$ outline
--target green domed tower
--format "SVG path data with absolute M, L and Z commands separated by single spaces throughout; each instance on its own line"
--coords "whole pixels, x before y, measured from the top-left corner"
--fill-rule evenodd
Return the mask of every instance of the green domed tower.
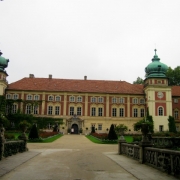
M 5 70 L 5 69 L 8 65 L 9 60 L 4 58 L 4 57 L 1 56 L 2 54 L 0 51 L 0 95 L 4 95 L 5 94 L 5 90 L 7 86 L 8 82 L 7 84 L 6 78 L 8 75 Z
M 160 58 L 157 56 L 156 51 L 157 51 L 155 48 L 155 54 L 153 58 L 151 63 L 145 68 L 146 75 L 146 79 L 144 81 L 144 90 L 146 97 L 146 104 L 149 111 L 149 114 L 153 116 L 154 124 L 154 131 L 164 131 L 168 130 L 168 117 L 173 115 L 172 114 L 172 97 L 171 88 L 168 84 L 168 79 L 166 76 L 166 72 L 168 68 L 168 66 L 160 62 Z

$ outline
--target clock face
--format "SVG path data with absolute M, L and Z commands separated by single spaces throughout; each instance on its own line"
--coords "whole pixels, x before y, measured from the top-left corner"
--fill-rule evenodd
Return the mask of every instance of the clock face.
M 157 95 L 158 98 L 163 98 L 164 95 L 163 92 L 158 92 Z

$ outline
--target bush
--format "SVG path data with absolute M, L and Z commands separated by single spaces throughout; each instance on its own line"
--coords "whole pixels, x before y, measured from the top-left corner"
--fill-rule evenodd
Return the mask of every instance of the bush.
M 28 137 L 30 139 L 39 139 L 39 136 L 37 128 L 35 124 L 34 124 L 31 129 Z
M 13 134 L 6 134 L 6 132 L 4 136 L 5 138 L 6 139 L 11 140 L 15 139 L 15 135 Z
M 107 139 L 108 135 L 107 133 L 100 133 L 102 134 L 95 133 L 91 133 L 91 135 L 99 139 L 103 139 L 101 140 Z
M 142 140 L 142 136 L 133 136 L 133 142 L 138 141 L 138 142 Z
M 108 139 L 111 140 L 117 140 L 118 138 L 115 131 L 113 123 L 110 128 L 109 134 L 108 135 Z

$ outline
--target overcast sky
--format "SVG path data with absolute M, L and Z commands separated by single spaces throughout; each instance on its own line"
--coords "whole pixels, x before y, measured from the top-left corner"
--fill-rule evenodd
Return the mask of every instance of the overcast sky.
M 145 73 L 144 69 L 151 61 L 154 55 L 154 49 L 157 48 L 157 53 L 162 62 L 174 68 L 180 65 L 180 0 L 4 0 L 0 2 L 0 49 L 3 54 L 2 56 L 10 60 L 8 67 L 6 70 L 9 75 L 7 79 L 9 84 L 32 74 L 36 77 L 42 77 L 46 78 L 51 73 L 53 78 L 70 79 L 83 79 L 86 74 L 87 79 L 104 80 L 123 80 L 131 83 L 139 77 L 144 78 Z

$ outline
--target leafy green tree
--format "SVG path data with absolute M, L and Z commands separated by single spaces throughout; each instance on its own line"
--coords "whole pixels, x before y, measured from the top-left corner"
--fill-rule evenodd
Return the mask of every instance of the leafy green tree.
M 125 132 L 126 131 L 128 130 L 128 127 L 123 124 L 120 124 L 118 125 L 114 128 L 117 135 L 120 131 L 120 128 L 123 128 Z
M 169 117 L 168 119 L 169 123 L 168 124 L 169 128 L 169 132 L 177 133 L 177 130 L 176 129 L 174 117 L 170 116 Z
M 177 66 L 177 67 L 173 69 L 170 67 L 168 69 L 166 73 L 167 78 L 168 76 L 169 81 L 169 85 L 180 85 L 180 66 Z
M 134 84 L 144 84 L 144 80 L 142 78 L 138 77 L 135 82 L 134 80 L 133 83 Z
M 112 124 L 109 131 L 108 138 L 110 140 L 117 140 L 118 138 L 115 131 L 114 126 L 113 124 Z

